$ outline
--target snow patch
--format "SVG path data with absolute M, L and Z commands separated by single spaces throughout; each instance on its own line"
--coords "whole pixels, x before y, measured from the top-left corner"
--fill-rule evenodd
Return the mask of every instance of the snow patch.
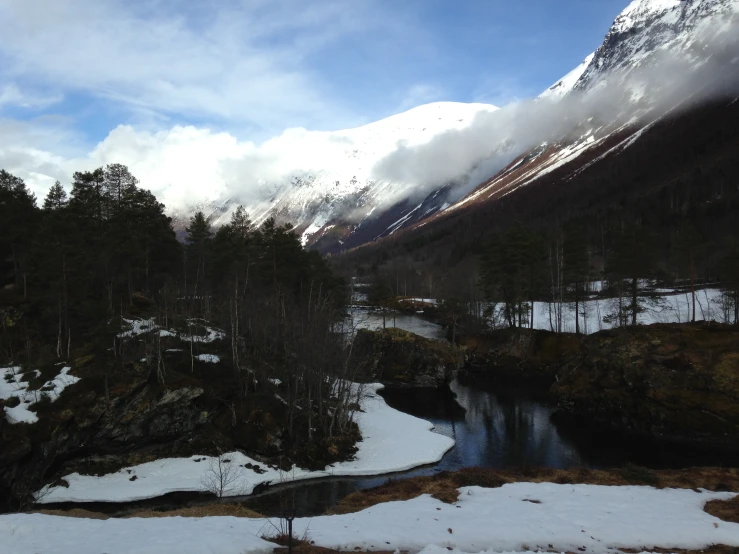
M 699 550 L 713 544 L 739 546 L 739 524 L 722 521 L 703 511 L 705 503 L 712 500 L 731 500 L 734 493 L 628 486 L 566 485 L 547 483 L 512 483 L 496 488 L 466 487 L 459 489 L 458 501 L 448 505 L 426 494 L 411 500 L 382 503 L 357 513 L 296 519 L 292 527 L 298 537 L 306 532 L 316 546 L 345 551 L 397 550 L 428 554 L 561 551 L 601 553 L 630 548 L 639 551 L 653 548 Z M 124 554 L 140 551 L 143 544 L 148 554 L 217 552 L 223 554 L 266 553 L 275 546 L 258 537 L 269 533 L 272 525 L 263 519 L 224 517 L 188 518 L 174 517 L 95 520 L 35 514 L 9 514 L 0 516 L 0 531 L 6 551 L 21 554 L 52 552 L 59 554 Z M 188 461 L 191 466 L 201 466 L 205 463 Z
M 321 471 L 310 471 L 296 467 L 286 472 L 279 471 L 238 452 L 226 454 L 233 463 L 258 465 L 265 473 L 257 473 L 245 467 L 243 487 L 236 487 L 250 495 L 256 486 L 265 483 L 277 483 L 332 476 L 366 476 L 406 470 L 439 461 L 454 444 L 454 440 L 432 431 L 433 424 L 389 407 L 377 392 L 384 386 L 378 384 L 364 385 L 360 402 L 361 410 L 353 415 L 363 435 L 354 460 L 337 463 Z M 153 461 L 99 477 L 73 473 L 64 477 L 70 487 L 45 487 L 40 495 L 40 502 L 123 502 L 157 497 L 174 491 L 203 491 L 202 478 L 208 470 L 208 456 L 193 456 L 189 458 L 170 458 Z M 138 478 L 131 482 L 128 470 L 134 471 Z
M 0 399 L 5 400 L 17 397 L 20 403 L 16 406 L 4 408 L 7 420 L 12 424 L 17 423 L 34 423 L 38 421 L 38 416 L 29 408 L 35 404 L 47 398 L 51 403 L 57 400 L 65 388 L 79 381 L 79 378 L 68 374 L 72 367 L 64 367 L 58 375 L 51 380 L 46 382 L 40 390 L 28 390 L 29 383 L 22 380 L 21 368 L 17 366 L 5 368 L 0 368 Z M 39 370 L 35 370 L 35 375 L 38 379 L 41 374 Z

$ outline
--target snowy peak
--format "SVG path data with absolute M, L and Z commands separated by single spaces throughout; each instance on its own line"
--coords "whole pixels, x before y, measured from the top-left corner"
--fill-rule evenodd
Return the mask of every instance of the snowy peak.
M 539 96 L 539 98 L 547 98 L 552 99 L 561 98 L 572 90 L 591 63 L 595 56 L 595 53 L 592 53 L 583 60 L 580 65 L 566 75 Z
M 701 64 L 709 54 L 705 51 L 706 44 L 715 41 L 739 23 L 739 0 L 635 0 L 616 18 L 603 43 L 596 51 L 593 59 L 573 88 L 583 91 L 591 89 L 605 76 L 621 72 L 624 76 L 634 69 L 654 65 L 669 57 Z

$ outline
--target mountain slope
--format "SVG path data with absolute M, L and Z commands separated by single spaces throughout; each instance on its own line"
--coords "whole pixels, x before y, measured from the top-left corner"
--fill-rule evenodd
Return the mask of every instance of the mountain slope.
M 361 127 L 333 132 L 307 133 L 295 137 L 295 148 L 308 151 L 301 153 L 305 166 L 291 171 L 263 187 L 270 192 L 259 200 L 247 202 L 246 207 L 255 222 L 260 223 L 269 217 L 292 223 L 303 238 L 303 243 L 312 242 L 338 224 L 351 223 L 353 227 L 397 202 L 407 200 L 410 190 L 417 191 L 422 183 L 403 181 L 378 180 L 374 173 L 376 164 L 398 149 L 418 147 L 443 134 L 465 129 L 481 114 L 494 112 L 497 108 L 493 105 L 440 102 L 420 106 L 407 111 Z M 232 198 L 211 205 L 194 207 L 209 211 L 216 224 L 226 222 L 232 208 L 242 199 Z
M 534 100 L 497 110 L 493 105 L 442 103 L 426 105 L 363 127 L 328 133 L 295 132 L 296 168 L 265 184 L 260 200 L 227 199 L 207 207 L 217 224 L 226 221 L 235 204 L 244 203 L 257 224 L 269 217 L 294 224 L 305 245 L 327 252 L 336 252 L 382 238 L 475 204 L 501 198 L 554 173 L 568 172 L 570 179 L 594 164 L 628 149 L 659 121 L 737 88 L 733 75 L 739 74 L 739 0 L 635 0 L 616 18 L 603 43 L 577 67 Z
M 739 0 L 635 0 L 617 17 L 602 46 L 581 65 L 541 95 L 538 99 L 551 102 L 551 109 L 579 115 L 569 125 L 561 128 L 559 135 L 549 136 L 539 144 L 522 152 L 505 168 L 480 185 L 476 190 L 453 206 L 450 210 L 503 197 L 554 172 L 568 171 L 568 179 L 572 179 L 587 168 L 629 148 L 662 118 L 668 118 L 712 98 L 719 98 L 732 91 L 739 91 L 739 36 Z

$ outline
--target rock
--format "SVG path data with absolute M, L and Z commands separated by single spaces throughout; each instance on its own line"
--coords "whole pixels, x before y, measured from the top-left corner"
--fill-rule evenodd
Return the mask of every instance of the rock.
M 575 335 L 528 329 L 501 329 L 482 335 L 460 337 L 460 343 L 466 350 L 465 374 L 475 380 L 479 380 L 524 386 L 530 389 L 547 391 L 556 380 L 558 372 L 564 361 L 579 352 L 581 338 Z
M 363 378 L 380 382 L 387 385 L 436 388 L 444 385 L 451 381 L 464 362 L 463 350 L 446 342 L 421 337 L 407 331 L 395 328 L 375 331 L 360 330 L 355 338 L 352 353 L 352 365 Z
M 573 416 L 585 421 L 636 434 L 675 441 L 724 448 L 739 449 L 739 328 L 716 324 L 699 323 L 644 326 L 601 332 L 584 339 L 579 353 L 564 363 L 551 390 L 557 396 L 560 413 Z

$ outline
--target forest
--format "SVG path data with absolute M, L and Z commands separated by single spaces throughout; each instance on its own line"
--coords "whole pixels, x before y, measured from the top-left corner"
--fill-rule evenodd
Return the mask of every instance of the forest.
M 133 377 L 144 371 L 144 381 L 164 389 L 172 382 L 196 378 L 213 388 L 214 403 L 231 415 L 222 427 L 238 429 L 251 411 L 264 408 L 255 399 L 275 403 L 275 389 L 282 404 L 268 412 L 284 432 L 280 452 L 300 458 L 291 448 L 306 448 L 305 438 L 314 439 L 309 447 L 324 450 L 323 457 L 339 456 L 336 447 L 325 449 L 325 439 L 346 437 L 349 445 L 355 440 L 350 407 L 353 401 L 348 362 L 349 347 L 337 327 L 343 320 L 347 289 L 318 253 L 304 250 L 290 225 L 278 225 L 272 218 L 256 227 L 241 206 L 234 211 L 230 223 L 215 230 L 201 211 L 192 216 L 184 233 L 184 243 L 179 242 L 163 206 L 150 192 L 139 187 L 138 182 L 125 165 L 111 164 L 91 172 L 75 172 L 69 196 L 59 181 L 38 202 L 23 181 L 5 171 L 0 171 L 0 322 L 0 360 L 28 372 L 66 359 L 80 368 L 95 396 L 110 405 Z M 203 333 L 221 338 L 207 356 L 220 360 L 217 380 L 202 361 Z
M 551 331 L 582 331 L 580 303 L 597 292 L 598 297 L 615 299 L 616 306 L 600 316 L 610 326 L 634 325 L 647 308 L 644 299 L 668 288 L 690 295 L 690 320 L 703 319 L 694 291 L 707 288 L 723 290 L 715 319 L 724 323 L 739 323 L 739 164 L 735 153 L 739 143 L 739 105 L 716 102 L 659 122 L 624 152 L 603 158 L 598 164 L 561 168 L 545 178 L 504 197 L 469 207 L 333 257 L 336 271 L 353 271 L 366 280 L 380 281 L 393 294 L 440 299 L 439 315 L 447 324 L 468 332 L 479 332 L 495 326 L 522 327 L 533 325 L 532 304 L 544 301 L 550 308 Z M 575 312 L 572 330 L 562 325 L 563 311 Z

